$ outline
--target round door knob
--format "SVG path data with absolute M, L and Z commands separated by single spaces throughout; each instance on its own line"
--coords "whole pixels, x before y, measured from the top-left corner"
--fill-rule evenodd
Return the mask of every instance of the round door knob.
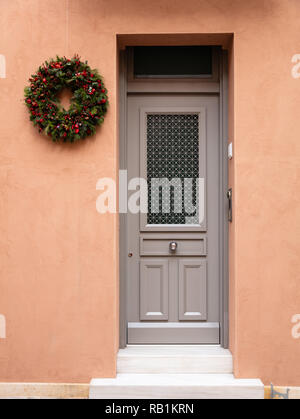
M 169 248 L 171 252 L 175 252 L 177 248 L 177 242 L 173 241 L 171 241 L 169 245 Z
M 130 252 L 129 254 L 128 252 L 128 257 L 132 257 L 133 255 L 134 254 Z

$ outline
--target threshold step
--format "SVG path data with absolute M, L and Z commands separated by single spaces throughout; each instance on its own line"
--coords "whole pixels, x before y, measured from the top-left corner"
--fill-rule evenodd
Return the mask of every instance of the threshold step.
M 165 373 L 170 374 L 174 373 L 211 374 L 220 374 L 224 373 L 229 374 L 233 372 L 233 365 L 232 356 L 229 350 L 223 348 L 218 345 L 129 345 L 124 349 L 120 349 L 117 358 L 117 373 L 125 374 L 129 373 L 160 374 Z
M 237 379 L 231 374 L 118 374 L 116 378 L 93 379 L 90 384 L 90 399 L 264 399 L 264 387 L 262 383 L 259 379 Z

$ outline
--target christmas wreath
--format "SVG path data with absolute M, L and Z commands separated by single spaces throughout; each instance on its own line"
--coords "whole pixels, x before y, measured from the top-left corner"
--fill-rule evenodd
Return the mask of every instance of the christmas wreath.
M 80 57 L 76 55 L 71 59 L 64 57 L 57 57 L 47 62 L 40 66 L 36 74 L 32 75 L 29 81 L 31 85 L 25 88 L 25 103 L 28 108 L 30 115 L 30 120 L 38 127 L 40 132 L 44 132 L 55 141 L 73 142 L 94 134 L 97 126 L 103 123 L 104 118 L 108 105 L 107 92 L 102 79 L 96 70 L 91 70 L 87 63 L 80 61 Z M 59 102 L 58 95 L 65 88 L 71 89 L 72 95 L 69 109 L 65 110 Z

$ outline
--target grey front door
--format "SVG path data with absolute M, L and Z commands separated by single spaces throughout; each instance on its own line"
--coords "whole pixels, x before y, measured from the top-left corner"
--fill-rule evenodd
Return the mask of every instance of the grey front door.
M 184 94 L 129 94 L 127 108 L 127 165 L 129 182 L 135 178 L 142 178 L 147 181 L 148 187 L 146 206 L 147 211 L 128 212 L 127 227 L 128 255 L 127 262 L 127 314 L 128 324 L 127 343 L 132 344 L 190 344 L 196 343 L 215 344 L 219 343 L 219 323 L 220 319 L 219 306 L 219 254 L 220 250 L 219 235 L 220 231 L 219 210 L 220 189 L 219 134 L 219 99 L 218 95 Z M 136 190 L 129 193 L 129 197 L 134 194 Z M 136 182 L 132 181 L 133 190 Z

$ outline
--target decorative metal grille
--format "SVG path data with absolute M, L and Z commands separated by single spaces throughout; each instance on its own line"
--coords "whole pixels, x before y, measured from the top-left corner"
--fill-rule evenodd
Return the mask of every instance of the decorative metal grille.
M 198 114 L 147 114 L 147 171 L 148 193 L 148 207 L 147 224 L 198 224 L 198 195 L 197 180 L 199 176 L 199 119 Z

